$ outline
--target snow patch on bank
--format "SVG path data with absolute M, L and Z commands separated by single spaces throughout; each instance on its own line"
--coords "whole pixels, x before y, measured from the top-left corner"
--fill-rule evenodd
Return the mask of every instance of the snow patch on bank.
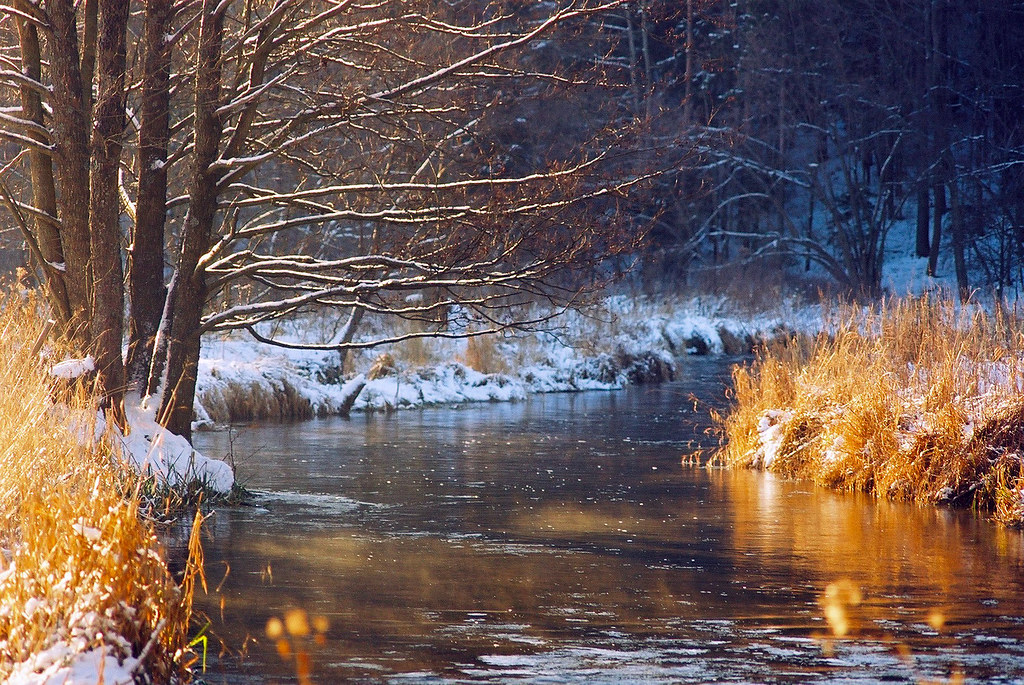
M 207 457 L 194 450 L 187 440 L 166 430 L 155 421 L 153 409 L 137 405 L 126 408 L 130 430 L 129 435 L 123 435 L 113 427 L 122 456 L 140 473 L 154 476 L 159 481 L 173 487 L 195 482 L 221 494 L 229 493 L 234 483 L 234 475 L 231 467 L 225 462 Z
M 234 484 L 234 473 L 227 463 L 206 457 L 195 451 L 186 439 L 168 431 L 155 421 L 155 407 L 151 407 L 143 400 L 128 398 L 125 407 L 128 430 L 127 435 L 115 425 L 108 426 L 103 412 L 75 412 L 67 416 L 73 433 L 77 434 L 80 442 L 86 445 L 96 445 L 106 438 L 120 458 L 142 475 L 154 477 L 158 482 L 172 487 L 198 483 L 218 493 L 227 494 Z M 50 367 L 50 375 L 67 382 L 72 382 L 95 371 L 95 365 L 92 356 L 81 359 L 66 359 Z M 66 405 L 59 405 L 57 411 L 67 411 Z
M 95 359 L 90 355 L 80 359 L 70 358 L 54 364 L 50 369 L 50 375 L 64 380 L 72 380 L 84 376 L 89 373 L 95 371 Z
M 109 648 L 96 648 L 85 651 L 76 651 L 72 645 L 58 643 L 50 648 L 17 665 L 9 677 L 4 681 L 4 685 L 95 685 L 99 683 L 106 685 L 131 685 L 134 681 L 134 676 L 139 666 L 138 660 L 133 658 L 118 659 L 110 653 Z
M 798 331 L 819 331 L 822 325 L 818 307 L 795 307 L 785 302 L 773 312 L 756 315 L 729 313 L 726 299 L 706 298 L 672 304 L 615 295 L 586 310 L 566 312 L 557 319 L 557 329 L 469 340 L 420 339 L 413 345 L 352 352 L 346 365 L 364 375 L 382 350 L 394 356 L 395 365 L 371 380 L 349 374 L 342 378 L 337 352 L 274 348 L 237 336 L 211 337 L 204 340 L 195 407 L 195 427 L 263 418 L 304 418 L 356 411 L 373 411 L 475 402 L 517 401 L 532 393 L 617 389 L 625 385 L 672 379 L 680 357 L 696 354 L 745 354 L 759 341 Z M 325 327 L 323 322 L 296 322 L 277 337 L 289 342 L 310 343 Z M 394 333 L 373 327 L 372 321 L 363 334 L 367 338 Z M 473 345 L 487 348 L 486 364 L 473 357 Z M 366 380 L 353 402 L 352 392 Z
M 768 470 L 781 451 L 785 438 L 785 431 L 789 423 L 794 417 L 794 413 L 789 411 L 772 409 L 765 412 L 760 416 L 757 427 L 758 437 L 758 445 L 754 460 L 754 465 Z
M 125 406 L 129 430 L 126 435 L 115 425 L 108 426 L 102 411 L 93 415 L 83 412 L 68 417 L 73 431 L 84 446 L 98 445 L 105 440 L 114 450 L 115 458 L 119 458 L 141 475 L 155 478 L 160 483 L 171 487 L 184 486 L 197 483 L 220 494 L 228 494 L 234 483 L 234 475 L 231 467 L 225 462 L 207 457 L 196 451 L 186 439 L 170 432 L 155 421 L 155 410 L 143 404 L 128 401 Z

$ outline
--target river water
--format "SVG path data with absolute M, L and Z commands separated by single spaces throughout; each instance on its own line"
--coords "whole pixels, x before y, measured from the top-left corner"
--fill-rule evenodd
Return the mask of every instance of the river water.
M 196 600 L 211 621 L 207 683 L 300 683 L 300 675 L 316 683 L 481 683 L 908 682 L 965 676 L 968 682 L 1024 682 L 1024 540 L 1021 533 L 1001 528 L 969 513 L 876 502 L 762 474 L 683 465 L 680 458 L 717 440 L 707 434 L 709 408 L 724 406 L 729 362 L 711 359 L 686 362 L 681 382 L 609 392 L 535 396 L 525 402 L 428 409 L 198 434 L 196 447 L 215 457 L 233 453 L 239 478 L 255 493 L 255 506 L 218 509 L 207 525 L 206 564 L 210 593 Z M 326 633 L 287 638 L 286 659 L 264 632 L 267 622 L 296 608 L 330 623 Z M 821 597 L 832 582 L 843 588 L 850 633 L 832 640 Z

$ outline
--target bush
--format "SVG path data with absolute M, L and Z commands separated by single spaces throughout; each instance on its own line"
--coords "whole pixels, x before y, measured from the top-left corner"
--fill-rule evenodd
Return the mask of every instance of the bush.
M 55 666 L 98 647 L 119 660 L 144 657 L 138 665 L 160 683 L 187 678 L 187 632 L 191 614 L 190 585 L 201 571 L 192 559 L 183 589 L 173 583 L 152 525 L 140 515 L 142 480 L 112 460 L 102 441 L 94 448 L 83 447 L 74 427 L 68 425 L 69 412 L 56 412 L 49 394 L 52 382 L 32 343 L 41 339 L 44 317 L 35 297 L 17 287 L 0 298 L 0 565 L 0 681 L 17 669 L 34 668 L 24 663 L 48 650 L 48 657 L 34 667 Z M 80 403 L 88 400 L 79 392 Z

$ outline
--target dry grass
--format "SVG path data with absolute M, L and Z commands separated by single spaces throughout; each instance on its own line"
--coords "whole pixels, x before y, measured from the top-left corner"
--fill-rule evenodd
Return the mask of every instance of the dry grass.
M 948 301 L 929 299 L 892 300 L 868 309 L 843 305 L 834 315 L 834 333 L 811 339 L 795 339 L 762 352 L 752 366 L 734 369 L 735 409 L 721 421 L 727 441 L 718 458 L 728 464 L 762 468 L 844 490 L 861 491 L 900 500 L 971 505 L 990 512 L 1006 523 L 1020 523 L 1024 518 L 1024 327 L 1019 317 L 1002 311 L 992 315 L 977 309 L 961 309 Z
M 310 400 L 284 378 L 265 378 L 260 380 L 228 381 L 203 391 L 200 401 L 212 420 L 221 424 L 230 424 L 251 421 L 309 419 L 316 415 Z
M 185 679 L 186 644 L 191 598 L 174 584 L 151 526 L 140 515 L 140 484 L 134 475 L 112 463 L 102 449 L 84 450 L 52 407 L 48 394 L 50 382 L 32 348 L 42 329 L 41 310 L 33 296 L 15 287 L 12 294 L 0 296 L 0 553 L 0 681 L 19 663 L 61 642 L 70 645 L 75 652 L 103 646 L 110 655 L 139 657 L 149 644 L 144 666 L 157 683 Z
M 465 351 L 460 360 L 468 367 L 485 374 L 500 373 L 508 373 L 510 369 L 499 346 L 502 340 L 495 335 L 484 335 L 482 336 L 470 337 L 466 339 Z

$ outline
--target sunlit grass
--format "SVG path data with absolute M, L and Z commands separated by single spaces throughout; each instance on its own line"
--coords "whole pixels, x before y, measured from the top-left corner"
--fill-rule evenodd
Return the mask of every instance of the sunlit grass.
M 43 326 L 42 310 L 34 296 L 17 287 L 0 297 L 0 559 L 0 681 L 18 665 L 50 649 L 48 662 L 65 660 L 77 653 L 100 647 L 117 658 L 146 656 L 141 665 L 159 683 L 182 677 L 188 658 L 186 644 L 192 597 L 173 582 L 151 524 L 140 515 L 141 485 L 135 475 L 117 465 L 103 448 L 85 449 L 67 424 L 67 412 L 55 412 L 49 395 L 52 380 L 33 348 Z M 193 563 L 188 574 L 194 576 L 198 570 Z
M 734 369 L 735 408 L 721 421 L 727 442 L 718 457 L 727 464 L 762 468 L 788 476 L 812 479 L 826 486 L 901 500 L 975 506 L 1010 524 L 1024 521 L 1024 334 L 1020 318 L 1007 312 L 988 313 L 978 308 L 960 308 L 947 300 L 925 299 L 896 299 L 871 308 L 843 306 L 836 312 L 832 332 L 813 338 L 796 338 L 761 352 L 754 364 Z

